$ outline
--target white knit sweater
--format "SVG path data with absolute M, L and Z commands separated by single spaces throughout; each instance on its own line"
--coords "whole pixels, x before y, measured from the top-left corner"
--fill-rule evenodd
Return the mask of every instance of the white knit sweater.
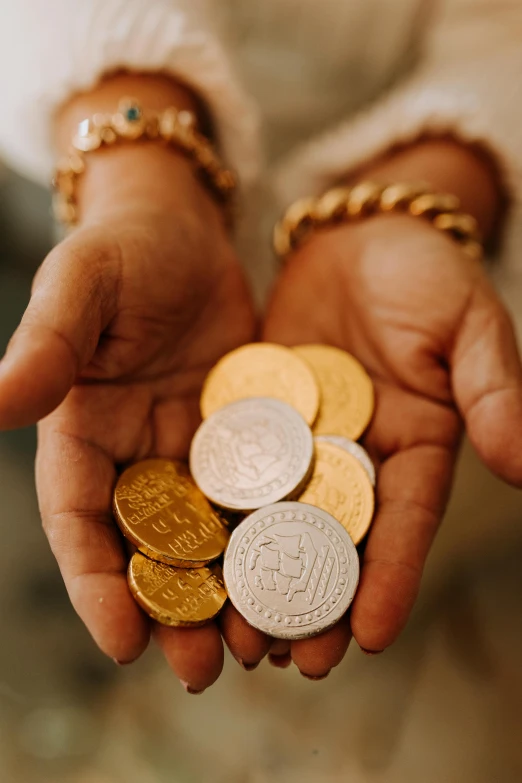
M 40 181 L 48 179 L 53 159 L 49 133 L 53 112 L 72 93 L 90 88 L 106 71 L 122 67 L 146 71 L 165 70 L 187 82 L 204 97 L 214 115 L 223 153 L 247 183 L 258 177 L 261 136 L 268 165 L 261 166 L 283 204 L 300 195 L 319 192 L 342 173 L 358 166 L 397 142 L 409 140 L 428 130 L 453 133 L 464 139 L 484 143 L 495 156 L 512 191 L 514 205 L 506 246 L 508 268 L 515 269 L 522 249 L 520 210 L 522 177 L 522 1 L 516 0 L 183 0 L 0 0 L 0 70 L 1 74 L 0 154 L 15 168 Z M 261 117 L 263 134 L 257 133 Z

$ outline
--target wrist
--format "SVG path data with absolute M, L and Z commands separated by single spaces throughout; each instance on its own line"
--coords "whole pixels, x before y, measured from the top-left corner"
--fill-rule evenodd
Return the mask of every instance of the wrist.
M 196 215 L 209 228 L 225 232 L 225 214 L 223 208 L 196 175 L 190 161 L 171 149 L 155 143 L 135 143 L 98 151 L 90 156 L 84 173 L 78 182 L 77 199 L 79 223 L 86 224 L 115 218 L 132 212 L 136 217 L 160 213 L 179 217 L 183 214 Z
M 460 199 L 462 211 L 470 214 L 477 219 L 484 240 L 490 238 L 501 217 L 505 202 L 505 198 L 500 177 L 496 170 L 493 162 L 486 154 L 451 139 L 433 139 L 420 142 L 408 148 L 395 151 L 373 162 L 350 178 L 350 182 L 367 179 L 385 182 L 412 181 L 420 181 L 425 182 L 436 191 L 452 193 Z
M 78 180 L 75 196 L 80 222 L 96 220 L 132 208 L 144 211 L 197 212 L 208 222 L 223 225 L 223 210 L 203 184 L 194 169 L 193 163 L 182 150 L 161 141 L 149 140 L 101 147 L 88 157 L 84 173 Z M 161 111 L 172 106 L 180 110 L 187 110 L 196 115 L 199 128 L 210 136 L 209 122 L 203 107 L 195 94 L 186 87 L 162 75 L 118 74 L 107 78 L 91 91 L 77 95 L 62 107 L 55 120 L 55 142 L 59 154 L 63 155 L 68 149 L 81 121 L 98 113 L 112 113 L 123 96 L 132 96 L 149 111 Z

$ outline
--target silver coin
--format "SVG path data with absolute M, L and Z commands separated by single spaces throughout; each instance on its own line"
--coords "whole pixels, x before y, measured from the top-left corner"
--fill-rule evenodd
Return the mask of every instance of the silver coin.
M 376 481 L 376 474 L 375 467 L 367 451 L 358 443 L 344 436 L 332 435 L 319 435 L 314 438 L 319 441 L 325 441 L 344 449 L 358 460 L 367 473 L 373 487 L 375 487 Z
M 190 452 L 190 467 L 193 478 L 202 492 L 215 504 L 230 510 L 253 510 L 299 493 L 311 472 L 314 450 L 311 430 L 300 414 L 287 403 L 271 398 L 260 397 L 236 401 L 216 411 L 201 424 L 193 439 Z
M 272 637 L 284 639 L 297 639 L 311 637 L 334 625 L 344 614 L 353 600 L 359 579 L 359 561 L 357 551 L 348 533 L 334 517 L 317 507 L 295 501 L 286 501 L 260 509 L 249 515 L 233 532 L 225 553 L 223 575 L 228 594 L 232 602 L 248 623 Z

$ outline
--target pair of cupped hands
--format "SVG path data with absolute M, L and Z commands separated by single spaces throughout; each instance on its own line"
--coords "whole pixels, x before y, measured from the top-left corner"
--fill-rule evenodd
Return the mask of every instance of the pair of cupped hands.
M 467 257 L 457 244 L 422 220 L 400 215 L 382 216 L 316 233 L 281 269 L 262 318 L 256 316 L 242 267 L 225 229 L 220 209 L 193 175 L 190 164 L 174 152 L 152 145 L 128 145 L 92 156 L 92 170 L 81 191 L 81 223 L 48 255 L 36 275 L 29 305 L 0 365 L 0 427 L 20 427 L 38 421 L 37 486 L 43 524 L 73 605 L 102 651 L 120 663 L 131 663 L 143 653 L 153 635 L 171 667 L 189 693 L 200 693 L 217 679 L 224 663 L 224 641 L 243 668 L 252 669 L 267 655 L 284 665 L 291 659 L 304 676 L 319 680 L 342 661 L 352 636 L 364 651 L 381 652 L 395 640 L 406 622 L 416 598 L 424 564 L 448 498 L 463 425 L 475 449 L 492 471 L 511 483 L 522 485 L 522 371 L 511 322 L 479 263 Z M 364 552 L 359 588 L 349 614 L 333 628 L 315 638 L 288 643 L 271 639 L 252 629 L 229 602 L 217 621 L 197 629 L 167 628 L 150 621 L 136 605 L 125 582 L 128 553 L 112 517 L 111 500 L 118 469 L 135 461 L 154 456 L 185 459 L 199 419 L 199 395 L 207 371 L 227 352 L 256 338 L 283 344 L 326 343 L 355 354 L 373 378 L 378 406 L 363 442 L 379 466 L 376 515 Z

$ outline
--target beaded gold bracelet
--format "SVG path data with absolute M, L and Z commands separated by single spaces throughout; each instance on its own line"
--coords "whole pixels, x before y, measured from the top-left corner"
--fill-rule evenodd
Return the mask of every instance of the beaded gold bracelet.
M 319 198 L 302 198 L 292 204 L 274 228 L 273 241 L 274 250 L 279 257 L 283 258 L 296 249 L 317 229 L 326 228 L 341 223 L 359 220 L 373 215 L 391 213 L 401 213 L 429 220 L 434 227 L 446 233 L 458 242 L 466 253 L 475 258 L 481 258 L 483 250 L 477 222 L 473 216 L 460 212 L 460 200 L 452 194 L 434 193 L 426 185 L 411 183 L 382 184 L 366 181 L 350 187 L 340 187 L 329 190 Z
M 196 117 L 192 112 L 171 107 L 159 112 L 145 111 L 136 99 L 123 98 L 118 105 L 118 110 L 111 114 L 96 114 L 80 123 L 69 153 L 58 162 L 52 182 L 54 190 L 53 201 L 53 212 L 56 220 L 67 225 L 73 225 L 77 222 L 78 214 L 76 195 L 77 181 L 85 170 L 87 154 L 105 146 L 115 145 L 123 142 L 149 140 L 161 141 L 178 149 L 193 161 L 196 169 L 217 199 L 227 207 L 227 217 L 231 216 L 231 202 L 237 184 L 235 175 L 221 163 L 208 139 L 198 131 Z

